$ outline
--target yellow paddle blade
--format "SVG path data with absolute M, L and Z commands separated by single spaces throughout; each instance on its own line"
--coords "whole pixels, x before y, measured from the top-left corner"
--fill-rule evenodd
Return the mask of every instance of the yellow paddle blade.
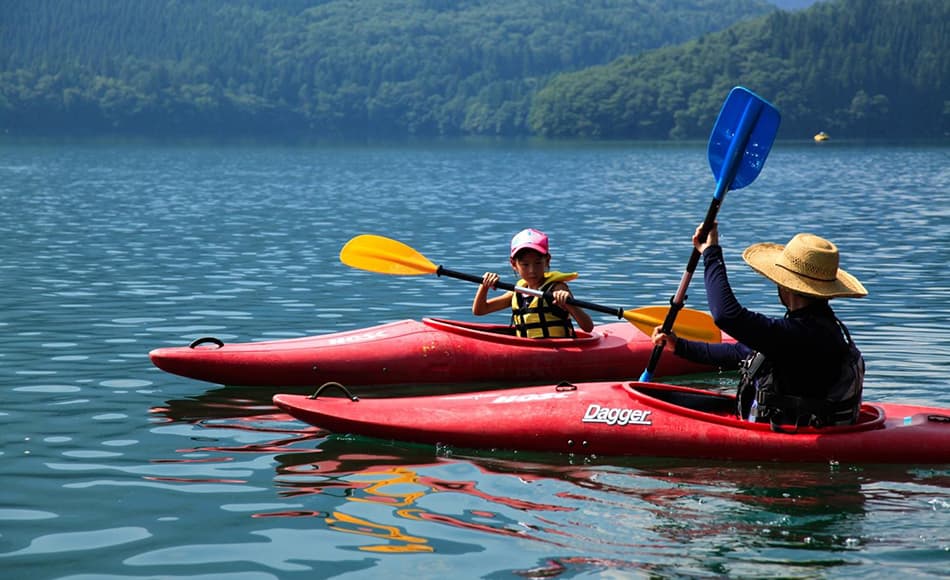
M 372 234 L 363 234 L 355 237 L 345 244 L 340 253 L 340 258 L 343 263 L 351 267 L 384 274 L 397 275 L 413 275 L 434 274 L 438 269 L 436 265 L 414 249 L 396 240 Z
M 691 309 L 683 308 L 678 314 L 673 326 L 673 331 L 677 336 L 685 339 L 713 343 L 721 342 L 721 331 L 716 325 L 711 315 L 705 312 Z M 669 306 L 653 306 L 624 311 L 624 318 L 650 337 L 655 327 L 662 325 L 669 310 Z

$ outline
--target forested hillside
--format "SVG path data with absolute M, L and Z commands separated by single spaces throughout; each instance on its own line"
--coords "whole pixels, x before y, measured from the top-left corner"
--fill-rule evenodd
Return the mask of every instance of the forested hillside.
M 946 0 L 825 0 L 803 10 L 783 12 L 763 0 L 153 0 L 0 0 L 0 130 L 7 134 L 121 134 L 158 136 L 379 137 L 483 135 L 621 138 L 705 138 L 728 88 L 741 83 L 773 101 L 783 112 L 782 137 L 804 137 L 823 129 L 838 137 L 944 137 L 950 134 L 950 3 Z M 774 0 L 784 6 L 801 5 L 808 0 Z
M 525 134 L 532 96 L 555 73 L 577 70 L 726 28 L 741 19 L 776 10 L 764 0 L 303 0 L 0 0 L 0 128 L 8 132 L 114 132 L 140 134 L 217 134 L 394 135 Z
M 703 135 L 713 123 L 722 98 L 734 84 L 743 84 L 774 102 L 783 114 L 782 136 L 807 137 L 822 129 L 838 136 L 864 138 L 941 138 L 950 135 L 950 3 L 946 0 L 843 0 L 820 3 L 802 12 L 779 12 L 675 47 L 620 59 L 611 65 L 559 76 L 540 91 L 533 103 L 531 129 L 541 135 L 640 138 L 677 138 Z

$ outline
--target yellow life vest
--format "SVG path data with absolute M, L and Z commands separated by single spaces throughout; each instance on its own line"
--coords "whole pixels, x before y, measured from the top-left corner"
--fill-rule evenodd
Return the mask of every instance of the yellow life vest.
M 514 291 L 512 298 L 512 324 L 515 328 L 518 336 L 533 338 L 557 338 L 576 337 L 569 313 L 544 297 L 530 295 Z M 557 283 L 572 280 L 577 277 L 577 273 L 565 273 L 553 271 L 546 272 L 540 290 L 544 292 Z M 525 286 L 526 282 L 522 279 L 517 282 L 517 286 Z

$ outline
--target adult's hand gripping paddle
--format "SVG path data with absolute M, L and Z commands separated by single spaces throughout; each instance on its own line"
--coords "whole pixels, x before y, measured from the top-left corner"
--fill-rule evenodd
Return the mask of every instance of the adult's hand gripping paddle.
M 723 104 L 711 133 L 707 149 L 708 158 L 713 174 L 717 180 L 717 187 L 701 227 L 699 237 L 704 240 L 714 222 L 726 192 L 744 187 L 756 179 L 762 168 L 773 143 L 780 123 L 780 114 L 772 104 L 745 88 L 736 86 L 730 92 Z M 685 304 L 687 288 L 701 256 L 698 250 L 694 248 L 675 295 L 671 298 L 669 310 L 662 326 L 664 332 L 675 331 L 674 325 L 677 315 Z M 654 349 L 647 367 L 639 378 L 641 382 L 651 381 L 664 347 L 657 345 Z

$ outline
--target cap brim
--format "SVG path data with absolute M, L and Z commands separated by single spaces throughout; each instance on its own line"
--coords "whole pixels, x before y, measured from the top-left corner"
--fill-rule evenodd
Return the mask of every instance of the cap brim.
M 539 245 L 535 244 L 524 244 L 519 246 L 511 251 L 510 257 L 516 257 L 517 253 L 523 250 L 528 249 L 534 250 L 543 255 L 549 255 L 547 249 Z

